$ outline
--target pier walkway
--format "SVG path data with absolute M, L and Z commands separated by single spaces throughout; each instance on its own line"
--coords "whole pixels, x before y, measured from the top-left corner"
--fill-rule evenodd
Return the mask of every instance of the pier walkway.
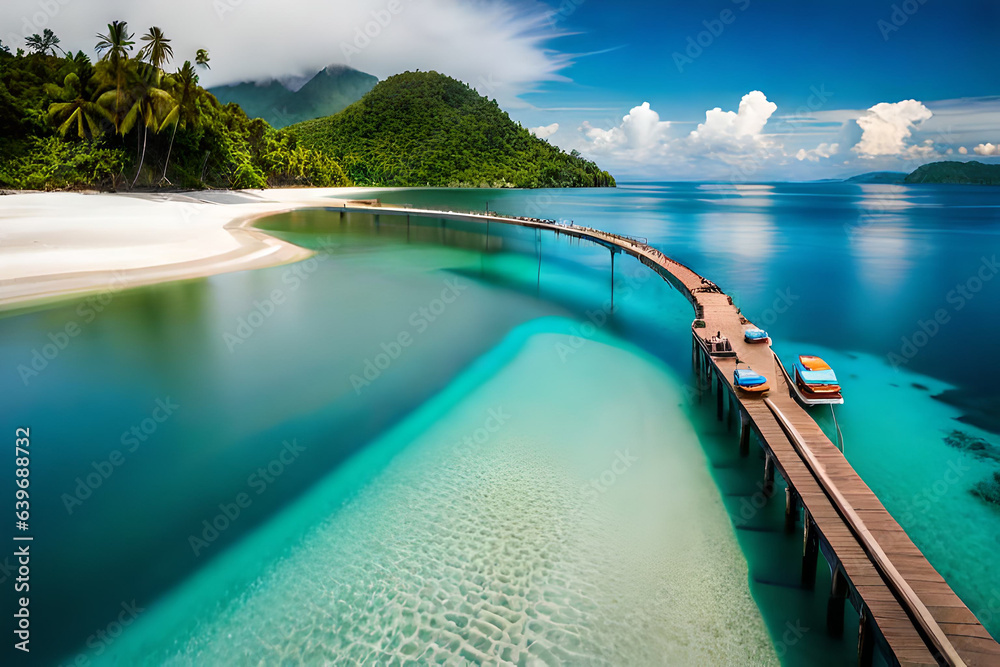
M 710 392 L 715 391 L 718 417 L 740 415 L 740 454 L 748 454 L 752 431 L 764 452 L 764 493 L 773 494 L 775 471 L 785 480 L 786 529 L 803 531 L 802 587 L 814 588 L 819 553 L 823 555 L 833 575 L 829 593 L 827 629 L 834 637 L 843 633 L 844 603 L 849 600 L 859 613 L 858 650 L 859 665 L 871 665 L 877 651 L 891 664 L 1000 666 L 1000 647 L 924 556 L 838 449 L 791 394 L 790 379 L 769 344 L 745 344 L 743 330 L 754 326 L 744 318 L 729 298 L 713 283 L 639 239 L 552 221 L 494 215 L 381 206 L 374 202 L 353 202 L 330 210 L 388 216 L 409 216 L 480 223 L 493 222 L 544 230 L 589 241 L 634 256 L 678 289 L 695 308 L 696 318 L 693 328 L 693 365 Z M 737 359 L 768 379 L 772 388 L 764 397 L 743 395 L 735 390 L 732 379 Z M 708 339 L 719 332 L 729 340 L 737 356 L 713 355 Z

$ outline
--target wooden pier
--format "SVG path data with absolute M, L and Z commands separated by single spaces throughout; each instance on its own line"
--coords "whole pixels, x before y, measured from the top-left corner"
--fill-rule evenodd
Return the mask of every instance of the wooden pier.
M 748 455 L 752 432 L 764 453 L 764 495 L 773 493 L 775 472 L 785 480 L 786 528 L 803 532 L 802 587 L 814 588 L 819 554 L 823 554 L 833 575 L 829 593 L 827 631 L 836 637 L 843 633 L 844 605 L 848 600 L 859 612 L 858 664 L 868 666 L 879 652 L 889 664 L 914 665 L 1000 666 L 1000 646 L 928 561 L 828 437 L 792 396 L 789 377 L 768 343 L 748 344 L 744 340 L 743 330 L 752 327 L 718 286 L 639 239 L 537 219 L 381 206 L 353 201 L 338 211 L 518 225 L 586 240 L 636 257 L 679 290 L 695 308 L 696 319 L 692 327 L 694 368 L 708 390 L 716 392 L 717 416 L 740 414 L 739 453 Z M 768 379 L 772 389 L 762 397 L 737 393 L 732 380 L 737 359 Z M 731 342 L 735 356 L 716 354 L 707 341 L 719 332 Z

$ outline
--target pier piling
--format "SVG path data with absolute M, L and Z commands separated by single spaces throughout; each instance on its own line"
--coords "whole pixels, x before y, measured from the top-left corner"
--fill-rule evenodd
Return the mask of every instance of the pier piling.
M 834 568 L 832 576 L 830 597 L 828 601 L 827 616 L 827 631 L 829 636 L 840 639 L 843 635 L 845 603 L 848 587 L 840 566 Z
M 746 412 L 741 410 L 741 424 L 740 433 L 739 452 L 741 457 L 747 457 L 749 453 L 750 427 L 750 421 L 749 416 Z
M 785 531 L 789 533 L 793 532 L 797 523 L 798 503 L 798 498 L 793 489 L 790 485 L 785 487 Z
M 804 509 L 803 514 L 803 546 L 802 569 L 801 584 L 803 589 L 810 590 L 814 589 L 817 569 L 818 551 L 818 537 L 814 523 L 812 518 L 808 511 Z

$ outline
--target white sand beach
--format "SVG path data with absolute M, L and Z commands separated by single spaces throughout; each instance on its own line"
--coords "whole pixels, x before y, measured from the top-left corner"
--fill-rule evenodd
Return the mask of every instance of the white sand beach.
M 307 258 L 311 252 L 250 228 L 249 222 L 263 215 L 312 206 L 337 206 L 360 191 L 354 188 L 324 189 L 278 189 L 262 191 L 203 191 L 179 193 L 23 193 L 0 196 L 0 311 L 71 294 L 142 285 L 282 264 Z

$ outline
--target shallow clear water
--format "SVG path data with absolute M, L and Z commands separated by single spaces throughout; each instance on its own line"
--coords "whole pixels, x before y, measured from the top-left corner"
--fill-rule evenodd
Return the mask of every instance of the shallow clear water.
M 6 426 L 29 424 L 38 443 L 33 466 L 37 492 L 36 614 L 43 655 L 66 662 L 78 655 L 115 664 L 249 662 L 252 655 L 278 660 L 493 655 L 642 664 L 667 654 L 684 663 L 844 664 L 854 652 L 853 636 L 829 641 L 823 630 L 827 574 L 821 571 L 815 595 L 797 590 L 799 537 L 783 533 L 780 502 L 755 509 L 761 461 L 738 458 L 734 438 L 690 384 L 690 310 L 685 300 L 632 259 L 615 259 L 615 317 L 606 317 L 611 288 L 607 250 L 523 230 L 491 228 L 490 245 L 473 225 L 413 224 L 311 211 L 265 222 L 277 234 L 323 251 L 308 263 L 112 294 L 108 301 L 74 302 L 0 319 Z M 852 462 L 942 573 L 996 635 L 1000 618 L 1000 513 L 968 493 L 994 466 L 947 447 L 941 436 L 957 427 L 995 442 L 997 437 L 954 420 L 966 414 L 981 424 L 993 404 L 954 407 L 930 397 L 951 386 L 982 394 L 993 361 L 981 360 L 978 374 L 956 365 L 957 333 L 995 323 L 998 296 L 989 280 L 904 367 L 889 366 L 892 337 L 948 299 L 923 268 L 948 279 L 996 246 L 996 190 L 886 191 L 894 207 L 864 214 L 864 228 L 844 233 L 874 186 L 763 186 L 750 189 L 670 184 L 588 192 L 407 191 L 381 193 L 382 198 L 471 209 L 487 193 L 493 210 L 559 217 L 639 235 L 719 282 L 754 320 L 767 324 L 783 357 L 816 351 L 835 364 L 849 398 L 838 414 Z M 70 322 L 82 329 L 26 386 L 18 370 Z M 512 418 L 482 443 L 458 444 L 481 428 L 499 403 Z M 115 621 L 134 598 L 143 610 L 119 637 Z M 617 452 L 631 447 L 639 462 L 616 474 Z M 158 400 L 177 406 L 162 423 L 155 421 Z M 115 448 L 123 461 L 101 477 Z M 858 335 L 838 327 L 841 316 L 853 322 Z M 879 227 L 880 214 L 898 222 L 892 230 Z M 875 229 L 880 240 L 857 242 Z

